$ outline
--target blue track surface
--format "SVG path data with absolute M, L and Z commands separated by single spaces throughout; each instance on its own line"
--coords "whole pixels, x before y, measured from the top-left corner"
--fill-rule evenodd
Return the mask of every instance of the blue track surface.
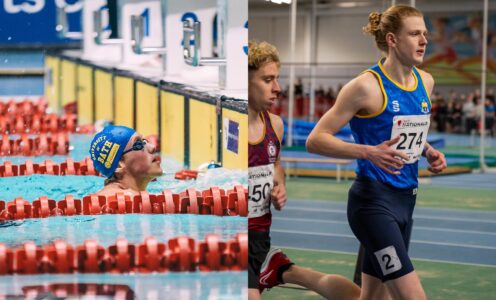
M 471 188 L 480 189 L 480 188 L 487 189 L 496 189 L 496 173 L 474 173 L 470 174 L 462 174 L 446 176 L 432 177 L 432 184 L 438 186 L 456 187 L 460 187 L 462 182 L 464 186 L 470 186 Z
M 414 224 L 409 254 L 412 258 L 451 262 L 483 265 L 496 267 L 496 212 L 478 212 L 462 210 L 444 209 L 417 208 L 414 214 Z M 337 202 L 317 201 L 290 199 L 283 212 L 274 212 L 271 233 L 273 244 L 279 247 L 346 252 L 356 254 L 359 244 L 349 227 L 346 216 L 346 203 Z

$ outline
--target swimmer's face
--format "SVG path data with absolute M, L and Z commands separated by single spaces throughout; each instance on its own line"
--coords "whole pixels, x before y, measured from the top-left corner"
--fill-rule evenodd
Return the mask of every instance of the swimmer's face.
M 395 52 L 399 59 L 406 65 L 410 65 L 414 66 L 419 65 L 423 62 L 427 44 L 427 31 L 423 17 L 417 16 L 412 16 L 402 19 L 402 27 L 397 34 L 393 34 L 394 38 L 394 42 L 390 44 L 390 51 Z
M 249 90 L 248 92 L 249 108 L 257 112 L 268 111 L 275 102 L 281 90 L 278 80 L 279 76 L 279 66 L 274 62 L 270 62 L 263 65 L 257 70 L 249 70 Z
M 156 151 L 156 146 L 148 142 L 147 141 L 144 145 L 143 149 L 130 151 L 123 155 L 121 159 L 124 164 L 124 171 L 136 178 L 144 178 L 142 177 L 155 178 L 161 176 L 163 172 L 161 167 L 161 163 L 160 156 Z M 143 137 L 139 134 L 135 133 L 131 138 L 126 146 L 125 150 L 132 149 L 134 144 L 138 141 L 143 141 Z

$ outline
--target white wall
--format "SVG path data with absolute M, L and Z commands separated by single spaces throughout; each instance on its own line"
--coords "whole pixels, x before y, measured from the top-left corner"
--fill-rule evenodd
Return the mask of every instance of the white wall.
M 290 20 L 289 16 L 258 16 L 260 17 L 249 15 L 249 39 L 255 39 L 259 41 L 268 41 L 276 46 L 279 50 L 281 61 L 286 62 L 290 62 Z M 309 27 L 307 24 L 307 16 L 297 16 L 296 39 L 296 62 L 309 62 L 308 58 L 309 54 L 308 48 L 310 35 Z
M 318 9 L 317 14 L 317 54 L 316 61 L 318 65 L 317 69 L 316 86 L 335 87 L 348 81 L 366 68 L 376 63 L 381 56 L 380 51 L 376 48 L 374 38 L 361 32 L 363 27 L 368 23 L 368 14 L 372 11 L 384 11 L 391 3 L 383 0 L 383 6 L 371 7 L 360 7 L 352 9 L 336 8 Z M 283 66 L 281 70 L 281 84 L 286 87 L 289 73 L 287 65 L 290 61 L 290 6 L 255 2 L 250 2 L 249 11 L 249 38 L 268 41 L 273 44 L 279 49 Z M 296 51 L 295 63 L 310 63 L 310 19 L 311 15 L 308 2 L 304 2 L 307 7 L 298 6 L 297 18 Z M 471 0 L 469 6 L 467 1 L 457 0 L 432 0 L 428 1 L 417 1 L 417 7 L 425 13 L 434 12 L 467 12 L 482 11 L 482 0 Z M 296 68 L 296 77 L 302 77 L 305 88 L 310 86 L 310 67 L 301 65 Z M 489 7 L 490 12 L 496 10 L 496 1 L 490 0 Z M 410 1 L 397 1 L 398 4 L 408 4 Z
M 362 28 L 367 22 L 367 15 L 340 15 L 331 17 L 321 16 L 318 18 L 317 49 L 317 62 L 322 63 L 363 63 L 376 62 L 380 57 L 380 53 L 376 48 L 373 36 L 363 34 Z

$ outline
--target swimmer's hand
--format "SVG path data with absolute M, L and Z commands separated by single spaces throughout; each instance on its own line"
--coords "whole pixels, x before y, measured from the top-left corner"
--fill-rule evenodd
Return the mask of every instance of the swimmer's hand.
M 271 193 L 271 200 L 276 210 L 280 210 L 284 207 L 287 200 L 286 189 L 284 184 L 280 184 L 276 181 L 275 180 L 274 185 L 274 186 Z
M 399 141 L 400 135 L 390 140 L 387 140 L 380 144 L 376 146 L 369 146 L 365 153 L 365 159 L 370 161 L 384 171 L 390 174 L 397 175 L 401 174 L 399 170 L 403 167 L 405 161 L 409 160 L 408 156 L 400 151 L 396 150 L 391 147 Z
M 436 174 L 441 172 L 447 167 L 447 163 L 444 154 L 430 146 L 425 153 L 427 160 L 429 164 L 428 170 L 431 172 Z

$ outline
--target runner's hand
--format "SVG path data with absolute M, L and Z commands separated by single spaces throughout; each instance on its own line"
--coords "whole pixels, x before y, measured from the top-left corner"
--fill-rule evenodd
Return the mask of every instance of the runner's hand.
M 447 163 L 444 154 L 437 150 L 432 147 L 429 147 L 425 153 L 427 160 L 429 164 L 428 170 L 431 172 L 436 174 L 441 172 L 447 167 Z
M 274 185 L 274 186 L 271 192 L 271 200 L 276 210 L 280 210 L 284 207 L 287 200 L 286 189 L 284 184 L 280 184 L 276 181 L 275 180 Z
M 372 163 L 389 174 L 397 175 L 401 174 L 399 170 L 403 167 L 405 161 L 409 159 L 407 155 L 390 147 L 395 144 L 399 141 L 400 137 L 398 136 L 390 140 L 385 141 L 379 145 L 375 146 L 369 148 L 366 155 L 366 159 L 370 160 Z

